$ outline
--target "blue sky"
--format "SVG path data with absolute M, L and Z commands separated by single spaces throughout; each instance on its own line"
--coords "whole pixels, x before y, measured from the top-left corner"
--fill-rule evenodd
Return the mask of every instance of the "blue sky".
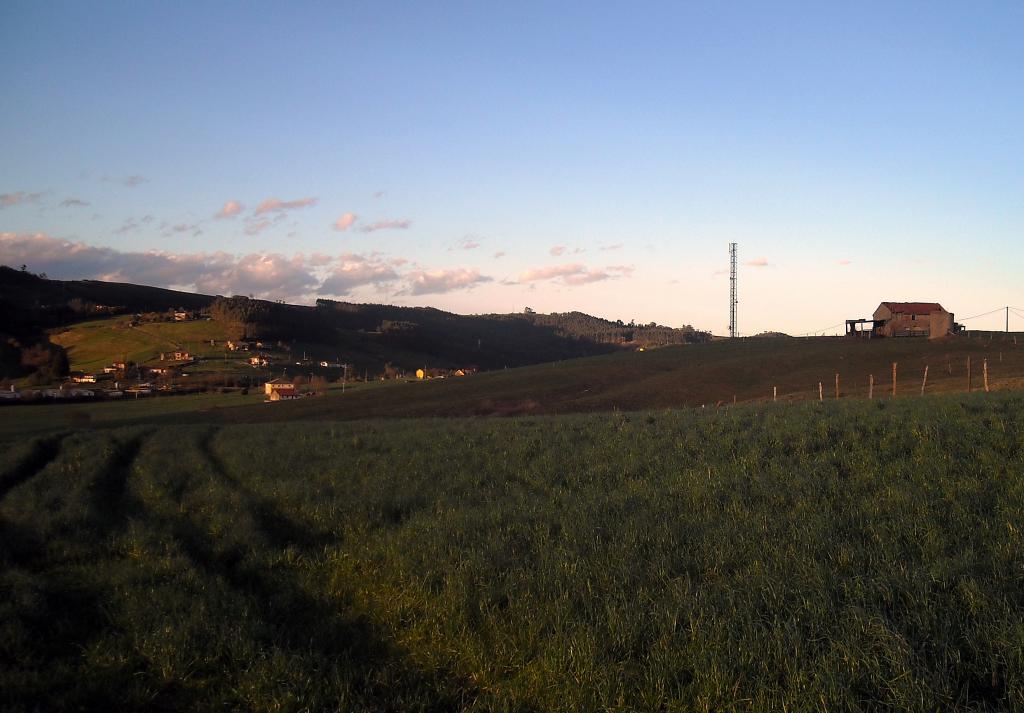
M 613 318 L 683 324 L 724 332 L 727 325 L 727 242 L 741 244 L 740 327 L 745 334 L 773 328 L 799 334 L 868 314 L 883 299 L 939 300 L 962 317 L 1005 304 L 1022 305 L 1024 202 L 1024 5 L 1017 3 L 690 3 L 620 5 L 528 3 L 199 4 L 7 2 L 0 9 L 0 38 L 8 56 L 0 84 L 6 110 L 0 113 L 0 262 L 24 262 L 53 276 L 140 280 L 197 289 L 308 301 L 321 294 L 356 300 L 433 305 L 462 312 L 577 309 Z M 232 216 L 213 217 L 233 200 Z

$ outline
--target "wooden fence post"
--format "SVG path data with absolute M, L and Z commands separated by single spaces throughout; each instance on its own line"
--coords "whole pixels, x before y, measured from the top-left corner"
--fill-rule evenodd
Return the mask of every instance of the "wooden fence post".
M 819 401 L 823 401 L 823 383 L 819 381 Z
M 869 400 L 873 399 L 874 379 L 873 373 L 869 377 Z
M 898 362 L 892 362 L 892 397 L 895 397 L 897 392 L 897 370 Z
M 773 402 L 777 402 L 777 386 L 773 386 Z
M 967 390 L 969 394 L 972 390 L 972 377 L 971 358 L 972 357 L 968 356 L 966 365 L 967 371 Z
M 983 360 L 983 372 L 984 388 L 985 392 L 989 392 L 988 368 L 987 363 L 987 358 Z
M 840 374 L 836 372 L 835 377 L 835 398 L 838 399 L 840 398 Z
M 921 389 L 921 395 L 924 395 L 927 383 L 928 373 L 929 367 L 930 366 L 926 365 L 924 371 Z

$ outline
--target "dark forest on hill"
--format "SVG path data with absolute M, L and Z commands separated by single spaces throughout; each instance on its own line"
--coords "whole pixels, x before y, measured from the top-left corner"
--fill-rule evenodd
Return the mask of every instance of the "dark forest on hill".
M 460 315 L 429 307 L 408 307 L 317 299 L 315 306 L 303 306 L 239 296 L 209 296 L 147 286 L 89 280 L 53 280 L 30 272 L 0 265 L 0 313 L 5 315 L 0 331 L 3 347 L 2 377 L 13 377 L 38 372 L 50 379 L 67 374 L 67 359 L 60 347 L 50 343 L 45 330 L 75 322 L 115 315 L 147 313 L 155 316 L 178 308 L 202 313 L 223 326 L 227 338 L 276 340 L 336 351 L 350 361 L 369 367 L 390 363 L 403 368 L 475 366 L 486 370 L 603 354 L 621 350 L 710 341 L 710 334 L 687 325 L 680 328 L 608 320 L 578 312 L 539 314 L 529 310 L 513 314 Z

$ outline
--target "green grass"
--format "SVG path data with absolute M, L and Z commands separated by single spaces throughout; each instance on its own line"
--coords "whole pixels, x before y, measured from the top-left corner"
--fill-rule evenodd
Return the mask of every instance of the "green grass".
M 262 386 L 250 388 L 247 395 L 240 394 L 240 390 L 232 390 L 228 393 L 213 392 L 194 394 L 165 395 L 136 398 L 129 395 L 117 400 L 69 403 L 42 402 L 29 405 L 0 405 L 0 443 L 73 427 L 106 428 L 145 424 L 166 424 L 219 421 L 224 418 L 223 413 L 231 413 L 238 407 L 252 406 L 255 410 L 277 408 L 281 404 L 267 404 Z M 363 391 L 376 391 L 383 388 L 401 386 L 396 382 L 371 382 L 346 385 L 345 398 Z M 326 390 L 330 397 L 341 397 L 341 384 L 330 384 Z
M 137 363 L 145 363 L 159 358 L 159 353 L 185 348 L 195 355 L 224 359 L 223 343 L 226 338 L 223 325 L 205 320 L 182 322 L 144 323 L 134 327 L 128 327 L 129 317 L 113 317 L 70 325 L 51 334 L 51 341 L 66 347 L 72 370 L 98 371 L 115 361 L 126 360 Z M 217 340 L 221 346 L 211 347 L 209 343 L 211 339 Z M 238 361 L 244 358 L 238 354 L 230 354 Z
M 350 394 L 344 399 L 321 399 L 281 404 L 279 409 L 232 409 L 219 415 L 229 421 L 357 419 L 379 417 L 494 415 L 529 415 L 713 406 L 738 402 L 771 402 L 773 385 L 781 401 L 818 400 L 818 382 L 822 382 L 825 399 L 834 399 L 835 373 L 840 373 L 841 398 L 867 398 L 869 375 L 876 377 L 874 396 L 878 399 L 890 397 L 891 362 L 898 362 L 898 398 L 919 398 L 924 367 L 929 365 L 928 394 L 966 391 L 966 359 L 972 358 L 973 389 L 982 389 L 982 361 L 988 359 L 992 390 L 1024 388 L 1024 342 L 996 340 L 962 339 L 936 341 L 905 339 L 850 341 L 843 339 L 749 339 L 607 355 L 478 374 L 470 377 L 408 383 L 400 388 Z
M 817 400 L 820 381 L 826 400 L 834 400 L 834 374 L 840 373 L 841 399 L 866 399 L 869 375 L 875 375 L 875 399 L 890 399 L 891 363 L 898 362 L 898 399 L 919 399 L 924 368 L 930 366 L 926 394 L 966 392 L 966 361 L 973 360 L 973 390 L 983 389 L 982 362 L 988 359 L 991 390 L 1024 389 L 1024 338 L 1019 345 L 997 333 L 992 339 L 966 338 L 937 341 L 906 339 L 851 341 L 843 339 L 749 339 L 615 354 L 422 382 L 387 382 L 388 388 L 376 388 L 380 383 L 363 384 L 342 396 L 333 388 L 329 397 L 276 404 L 273 408 L 231 399 L 212 413 L 201 400 L 181 402 L 182 406 L 195 403 L 196 409 L 174 408 L 175 415 L 151 414 L 143 408 L 117 419 L 118 405 L 103 404 L 74 406 L 80 413 L 97 414 L 96 422 L 128 423 L 134 418 L 166 424 L 183 420 L 222 423 L 341 420 L 389 417 L 556 414 L 713 406 L 741 402 L 770 403 L 774 386 L 781 402 Z M 30 433 L 34 424 L 50 428 L 62 425 L 60 412 L 54 412 L 55 423 L 24 417 L 20 409 L 0 408 L 0 433 Z M 257 376 L 260 372 L 244 367 L 240 375 Z M 204 365 L 223 369 L 223 365 L 210 361 Z
M 210 393 L 134 398 L 130 396 L 114 401 L 70 403 L 44 403 L 29 405 L 7 406 L 0 408 L 0 441 L 26 437 L 30 435 L 81 426 L 106 427 L 127 425 L 159 418 L 168 418 L 185 423 L 191 418 L 205 416 L 212 410 L 245 404 L 262 405 L 265 397 L 261 389 L 252 388 L 247 396 L 236 392 L 224 394 Z
M 11 443 L 0 458 L 0 709 L 631 711 L 790 710 L 1006 710 L 1024 706 L 1024 542 L 1024 397 L 1006 393 L 914 399 L 497 419 L 436 419 L 235 425 L 146 426 L 61 432 Z

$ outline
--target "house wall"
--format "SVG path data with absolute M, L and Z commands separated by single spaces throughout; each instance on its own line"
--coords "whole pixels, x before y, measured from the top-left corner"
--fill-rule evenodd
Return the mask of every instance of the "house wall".
M 894 314 L 885 305 L 880 305 L 873 314 L 873 320 L 885 320 L 884 324 L 877 328 L 877 335 L 889 337 L 898 336 L 922 336 L 932 338 L 940 338 L 952 332 L 954 320 L 953 314 L 945 311 L 936 311 L 926 315 Z
M 945 336 L 953 332 L 954 317 L 952 313 L 946 312 L 932 312 L 929 316 L 931 338 L 937 338 Z

